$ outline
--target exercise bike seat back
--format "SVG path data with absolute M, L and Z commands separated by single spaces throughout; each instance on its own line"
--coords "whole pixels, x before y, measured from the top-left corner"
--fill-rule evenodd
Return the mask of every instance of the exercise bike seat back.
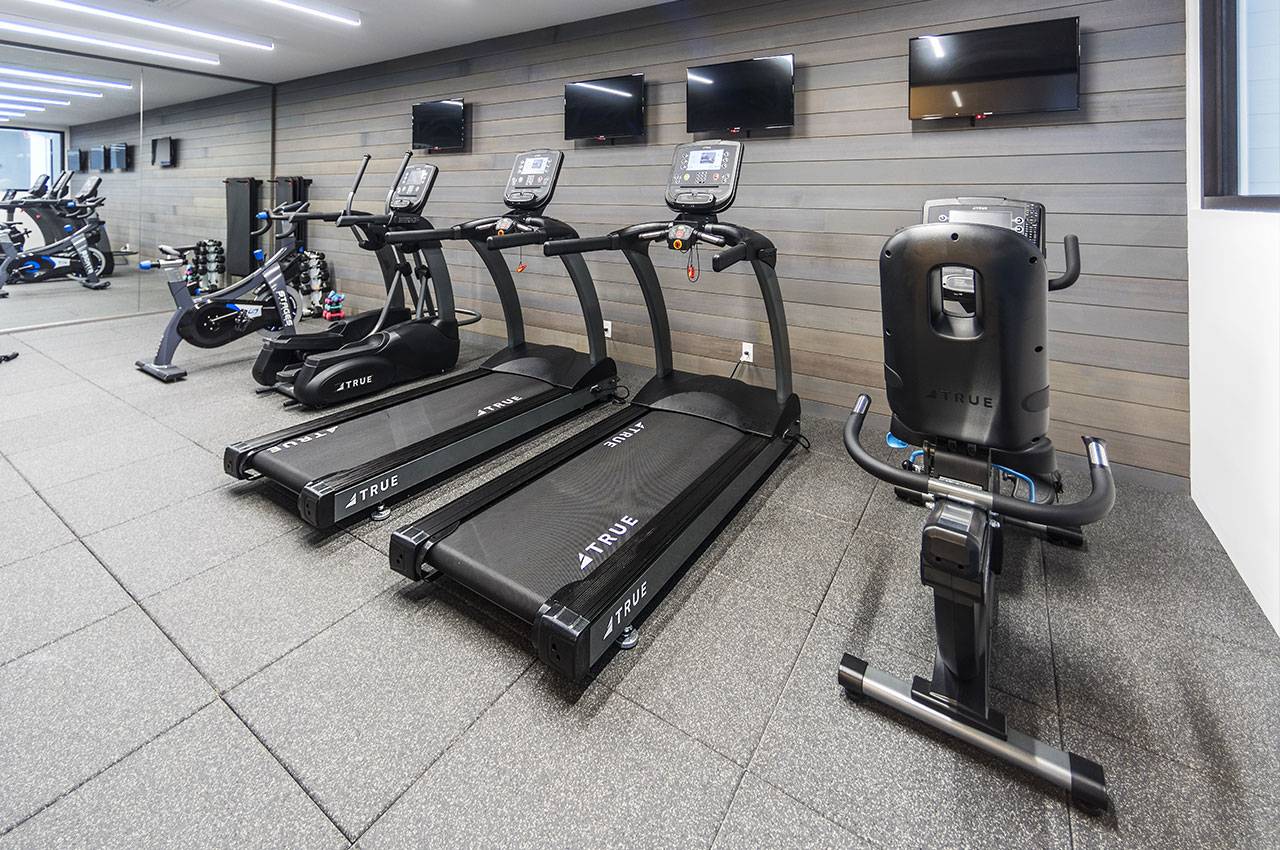
M 895 436 L 919 446 L 926 441 L 966 444 L 1014 454 L 1032 449 L 1049 430 L 1047 327 L 1048 282 L 1044 255 L 1033 242 L 1010 229 L 989 224 L 935 223 L 910 226 L 888 240 L 880 259 L 885 377 Z

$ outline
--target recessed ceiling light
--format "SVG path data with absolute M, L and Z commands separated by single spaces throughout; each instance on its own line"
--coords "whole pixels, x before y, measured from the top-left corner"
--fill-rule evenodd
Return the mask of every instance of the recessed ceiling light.
M 60 106 L 67 106 L 71 105 L 71 101 L 67 100 L 19 95 L 11 94 L 7 92 L 0 91 L 0 100 L 7 101 L 15 101 L 27 103 L 42 104 Z
M 0 89 L 37 92 L 73 96 L 80 96 L 96 98 L 103 98 L 103 93 L 80 89 L 72 89 L 13 82 L 0 80 Z
M 0 19 L 0 30 L 79 43 L 129 52 L 138 53 L 206 65 L 220 65 L 220 59 L 217 55 L 194 52 L 178 52 L 174 50 L 94 37 L 40 26 L 34 26 L 13 21 Z
M 268 3 L 350 26 L 361 26 L 361 17 L 352 10 L 331 6 L 321 6 L 309 3 L 304 4 L 295 0 L 262 0 Z
M 65 83 L 128 90 L 132 90 L 134 84 L 130 82 L 100 78 L 92 78 L 30 70 L 31 69 L 4 66 L 0 66 L 0 76 L 6 76 Z
M 208 40 L 239 46 L 265 50 L 274 50 L 274 45 L 271 41 L 239 36 L 223 35 L 193 28 L 74 2 L 70 0 L 24 0 L 24 2 L 42 6 L 60 9 L 86 15 L 116 20 Z

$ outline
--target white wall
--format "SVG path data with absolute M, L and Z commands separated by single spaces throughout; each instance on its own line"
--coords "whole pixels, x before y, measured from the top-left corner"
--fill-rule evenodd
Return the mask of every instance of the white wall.
M 1244 212 L 1201 209 L 1199 45 L 1199 1 L 1187 0 L 1188 217 L 1191 435 L 1191 486 L 1193 498 L 1275 628 L 1280 632 L 1280 212 Z

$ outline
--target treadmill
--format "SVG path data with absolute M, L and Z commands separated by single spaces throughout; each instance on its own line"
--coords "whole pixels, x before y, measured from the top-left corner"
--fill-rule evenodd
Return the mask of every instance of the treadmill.
M 385 242 L 418 245 L 464 239 L 474 247 L 497 287 L 507 329 L 507 345 L 476 369 L 227 447 L 224 453 L 224 471 L 239 479 L 265 477 L 296 495 L 299 515 L 318 529 L 373 512 L 376 519 L 386 519 L 390 503 L 478 462 L 502 448 L 524 441 L 572 416 L 614 398 L 617 385 L 616 364 L 607 355 L 601 312 L 593 280 L 581 255 L 572 253 L 562 258 L 583 310 L 589 352 L 585 353 L 563 346 L 527 342 L 518 293 L 501 249 L 578 236 L 568 224 L 541 214 L 553 196 L 564 157 L 560 151 L 535 150 L 517 154 L 503 197 L 509 209 L 502 215 L 475 220 L 447 228 L 386 233 Z
M 621 411 L 392 534 L 390 549 L 391 568 L 415 581 L 449 577 L 528 623 L 538 656 L 572 681 L 584 681 L 612 656 L 612 648 L 635 646 L 635 624 L 799 441 L 800 404 L 793 390 L 787 328 L 775 266 L 777 249 L 762 234 L 716 219 L 734 201 L 742 155 L 740 141 L 706 141 L 677 147 L 665 200 L 678 215 L 674 221 L 635 225 L 601 237 L 547 241 L 544 254 L 564 256 L 599 250 L 620 250 L 631 266 L 645 298 L 653 333 L 657 372 Z M 717 273 L 744 259 L 752 264 L 766 308 L 774 355 L 775 387 L 759 387 L 729 377 L 686 373 L 673 369 L 670 326 L 662 292 L 648 249 L 653 241 L 682 252 L 704 243 L 719 249 L 712 262 Z

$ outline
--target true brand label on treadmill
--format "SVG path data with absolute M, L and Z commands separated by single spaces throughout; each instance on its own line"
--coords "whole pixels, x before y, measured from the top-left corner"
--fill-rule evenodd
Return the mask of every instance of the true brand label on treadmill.
M 348 509 L 364 503 L 374 498 L 383 496 L 399 486 L 398 473 L 377 481 L 353 492 L 350 499 L 344 507 Z
M 628 440 L 640 434 L 644 431 L 644 423 L 642 420 L 618 433 L 603 443 L 606 448 L 616 448 L 620 446 Z
M 585 572 L 595 563 L 608 555 L 638 523 L 638 520 L 628 515 L 624 515 L 578 553 L 579 569 Z
M 289 440 L 267 449 L 267 453 L 276 453 L 329 436 L 336 432 L 338 426 L 334 426 L 329 428 L 318 431 Z
M 477 417 L 481 417 L 497 411 L 498 410 L 512 405 L 520 401 L 524 400 L 524 397 L 516 395 L 478 409 L 477 413 Z

